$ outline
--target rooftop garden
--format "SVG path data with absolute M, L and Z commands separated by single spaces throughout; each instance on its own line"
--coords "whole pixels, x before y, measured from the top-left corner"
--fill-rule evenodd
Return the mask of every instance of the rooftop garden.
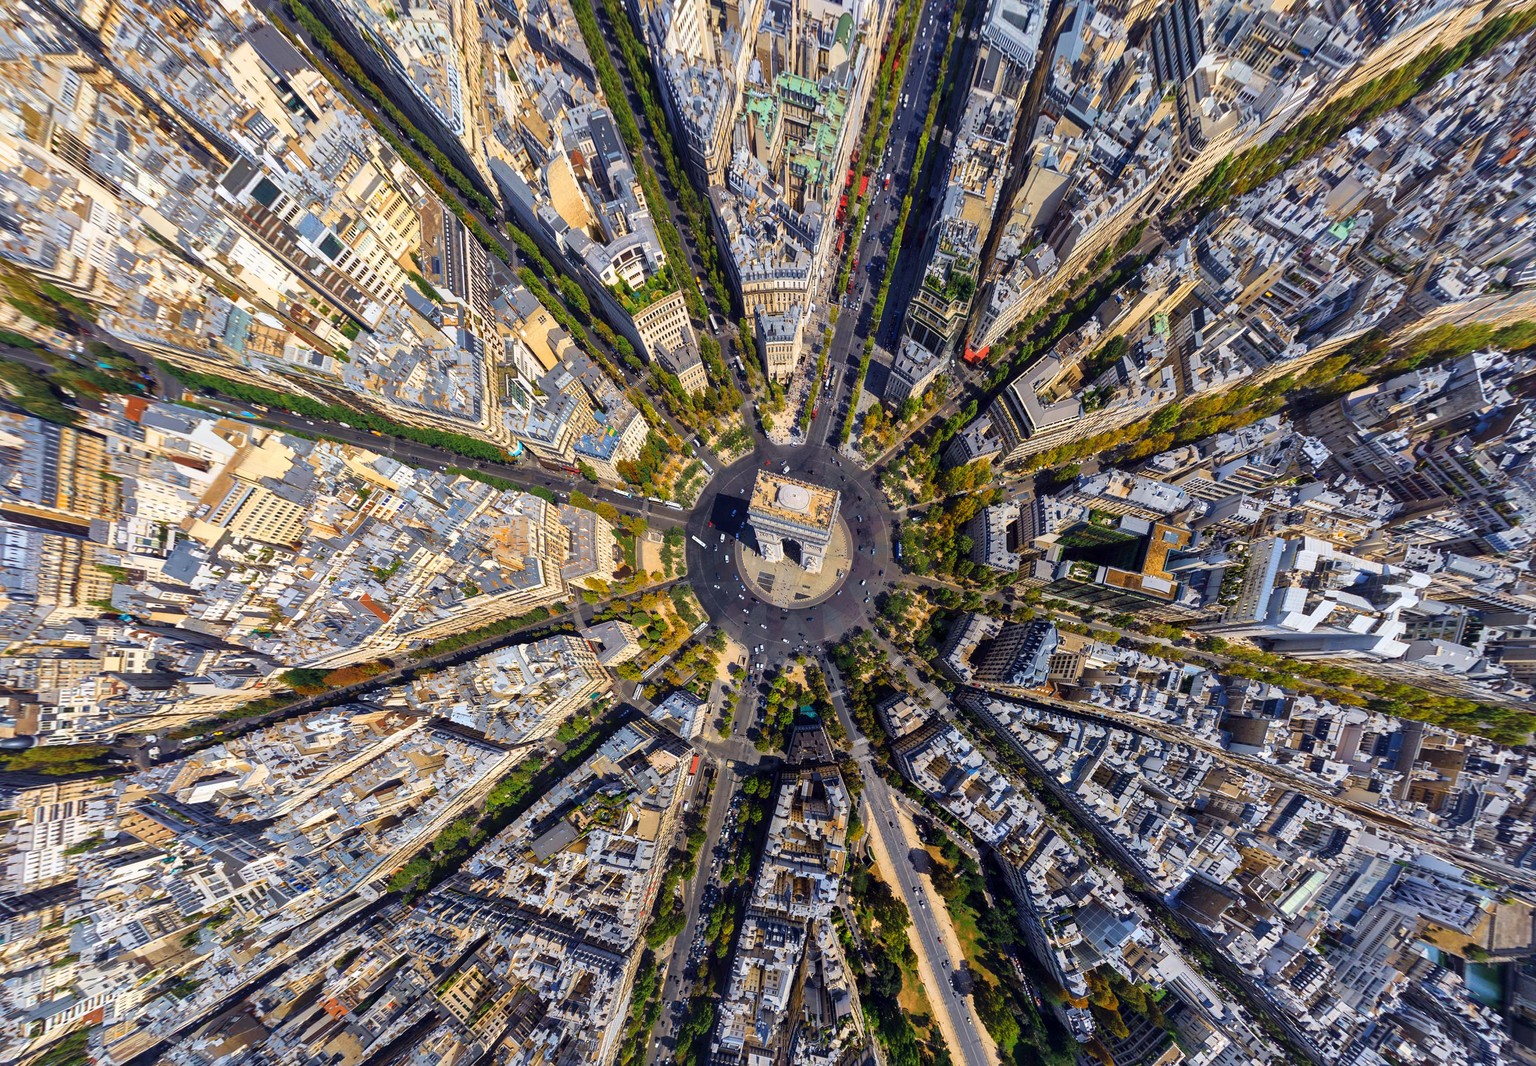
M 621 278 L 610 288 L 628 314 L 632 317 L 663 298 L 677 291 L 679 286 L 674 276 L 670 263 L 664 263 L 660 270 L 651 276 L 637 289 L 632 287 Z
M 924 285 L 929 291 L 951 303 L 969 301 L 976 289 L 976 279 L 957 262 L 949 266 L 942 277 L 932 273 L 925 274 Z

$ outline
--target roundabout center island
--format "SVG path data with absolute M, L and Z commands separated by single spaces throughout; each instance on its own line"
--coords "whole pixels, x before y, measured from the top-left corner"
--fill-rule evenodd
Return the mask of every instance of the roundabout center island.
M 848 575 L 852 549 L 850 532 L 840 512 L 841 497 L 837 490 L 764 470 L 758 470 L 746 518 L 752 537 L 743 541 L 736 565 L 746 587 L 760 600 L 785 609 L 807 609 L 825 601 L 836 592 Z

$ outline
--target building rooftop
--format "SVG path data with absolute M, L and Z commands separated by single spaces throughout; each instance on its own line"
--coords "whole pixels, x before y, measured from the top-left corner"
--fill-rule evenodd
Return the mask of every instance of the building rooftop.
M 750 513 L 792 524 L 829 532 L 836 518 L 840 494 L 835 490 L 760 469 L 757 475 L 750 503 Z

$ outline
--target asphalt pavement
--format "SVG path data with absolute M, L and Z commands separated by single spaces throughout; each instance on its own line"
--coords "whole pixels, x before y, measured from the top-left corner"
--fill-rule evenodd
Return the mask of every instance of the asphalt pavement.
M 896 823 L 895 805 L 886 782 L 870 766 L 865 769 L 864 797 L 871 811 L 873 829 L 879 836 L 895 870 L 903 899 L 911 915 L 913 927 L 917 934 L 923 957 L 938 988 L 929 990 L 930 997 L 939 992 L 939 1006 L 948 1014 L 951 1030 L 961 1046 L 957 1049 L 964 1066 L 993 1066 L 977 1027 L 977 1020 L 971 1004 L 956 984 L 956 972 L 962 960 L 952 959 L 936 918 L 928 889 L 911 858 L 911 848 L 904 833 Z
M 752 650 L 751 662 L 772 664 L 871 623 L 882 594 L 899 575 L 891 544 L 893 520 L 884 496 L 871 474 L 838 455 L 834 448 L 816 445 L 778 447 L 767 445 L 715 475 L 688 520 L 687 559 L 691 585 L 712 622 Z M 759 469 L 783 474 L 787 464 L 789 475 L 838 490 L 842 495 L 840 509 L 851 535 L 849 573 L 830 598 L 810 609 L 784 609 L 758 599 L 742 582 L 735 560 L 750 532 L 745 528 L 752 486 Z
M 819 660 L 828 679 L 833 708 L 849 737 L 852 754 L 864 778 L 863 800 L 870 812 L 869 827 L 878 836 L 897 873 L 900 893 L 913 921 L 928 973 L 925 982 L 933 1005 L 946 1011 L 950 1028 L 961 1046 L 957 1050 L 963 1066 L 993 1066 L 994 1061 L 987 1053 L 986 1044 L 977 1029 L 978 1021 L 974 1009 L 953 981 L 961 960 L 952 959 L 935 917 L 928 889 L 911 860 L 908 841 L 897 825 L 896 798 L 872 761 L 870 745 L 847 708 L 843 685 L 833 663 L 823 654 Z
M 852 275 L 851 292 L 830 294 L 842 304 L 828 357 L 828 367 L 846 371 L 841 374 L 835 395 L 824 397 L 805 439 L 809 442 L 834 444 L 849 403 L 854 401 L 852 386 L 865 338 L 881 326 L 869 320 L 888 257 L 900 252 L 890 244 L 907 188 L 918 177 L 911 172 L 931 95 L 934 91 L 954 0 L 931 0 L 922 8 L 892 120 L 884 157 L 871 172 L 870 197 L 862 233 L 855 238 L 859 267 Z M 888 297 L 885 318 L 893 324 L 885 332 L 900 331 L 905 303 Z M 903 274 L 917 270 L 915 255 L 899 261 Z M 885 174 L 893 176 L 889 189 L 885 185 Z

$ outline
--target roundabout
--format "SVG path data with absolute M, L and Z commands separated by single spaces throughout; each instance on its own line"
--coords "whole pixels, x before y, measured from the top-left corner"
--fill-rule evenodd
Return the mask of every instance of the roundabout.
M 761 446 L 755 452 L 716 474 L 687 521 L 687 557 L 689 581 L 712 622 L 750 650 L 750 662 L 767 665 L 871 624 L 881 594 L 894 583 L 898 570 L 892 554 L 893 515 L 870 474 L 828 446 Z M 819 573 L 803 565 L 797 546 L 786 540 L 782 559 L 773 558 L 776 535 L 766 527 L 761 538 L 750 517 L 760 473 L 770 482 L 802 482 L 814 492 L 819 488 L 837 493 L 838 505 L 824 552 L 815 547 L 810 554 L 823 554 Z M 783 497 L 792 508 L 805 506 L 802 492 L 795 490 Z

